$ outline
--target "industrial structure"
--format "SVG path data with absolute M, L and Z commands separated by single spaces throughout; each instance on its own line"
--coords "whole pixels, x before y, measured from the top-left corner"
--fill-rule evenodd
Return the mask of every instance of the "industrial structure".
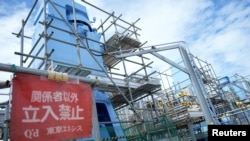
M 110 13 L 84 0 L 77 4 L 74 0 L 44 0 L 43 4 L 39 7 L 38 0 L 35 0 L 34 4 L 26 19 L 23 20 L 21 29 L 18 33 L 13 33 L 20 41 L 20 52 L 15 52 L 15 54 L 20 56 L 20 65 L 14 65 L 0 64 L 0 71 L 28 73 L 36 75 L 47 76 L 51 73 L 67 74 L 69 78 L 78 79 L 91 85 L 93 89 L 93 93 L 95 104 L 89 106 L 93 106 L 93 130 L 91 138 L 75 138 L 70 140 L 84 141 L 87 140 L 95 140 L 138 141 L 187 141 L 206 140 L 207 136 L 207 125 L 210 124 L 249 124 L 250 120 L 250 80 L 238 74 L 231 76 L 217 77 L 211 64 L 198 58 L 188 51 L 185 42 L 181 41 L 148 46 L 146 41 L 140 41 L 140 28 L 136 26 L 137 21 L 130 23 L 123 19 L 121 15 L 117 16 L 114 12 Z M 10 113 L 11 99 L 1 104 L 1 128 L 2 138 L 6 141 L 9 137 L 8 126 L 11 121 Z M 94 21 L 90 20 L 86 7 L 91 8 L 101 13 L 106 15 L 106 19 L 102 20 L 98 26 L 93 27 Z M 35 27 L 33 36 L 26 35 L 25 32 L 26 25 L 31 19 Z M 10 80 L 2 80 L 0 84 L 0 88 L 12 88 Z M 32 47 L 27 50 L 25 40 L 32 40 Z M 37 16 L 31 17 L 35 11 Z

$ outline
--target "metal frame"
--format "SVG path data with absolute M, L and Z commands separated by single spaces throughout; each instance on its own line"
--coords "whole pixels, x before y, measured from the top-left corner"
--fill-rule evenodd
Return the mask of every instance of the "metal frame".
M 38 22 L 44 26 L 44 31 L 42 32 L 34 45 L 28 53 L 24 53 L 24 38 L 30 39 L 32 38 L 25 35 L 25 26 L 39 0 L 36 0 L 33 5 L 26 19 L 22 21 L 22 26 L 19 32 L 13 34 L 20 38 L 20 52 L 15 52 L 16 55 L 20 55 L 20 66 L 4 64 L 0 63 L 0 70 L 3 71 L 17 73 L 27 73 L 37 75 L 48 76 L 50 72 L 47 68 L 48 62 L 55 62 L 67 65 L 89 71 L 93 70 L 96 71 L 105 72 L 105 77 L 88 75 L 90 77 L 68 74 L 68 79 L 76 79 L 90 84 L 96 89 L 105 91 L 110 93 L 110 97 L 116 110 L 117 114 L 125 112 L 125 115 L 117 115 L 121 117 L 127 116 L 120 123 L 127 129 L 134 128 L 147 130 L 146 122 L 154 123 L 158 123 L 162 116 L 171 117 L 175 125 L 187 125 L 193 140 L 197 140 L 192 131 L 191 125 L 193 124 L 192 120 L 198 121 L 198 117 L 205 117 L 206 123 L 221 124 L 217 121 L 224 115 L 230 113 L 230 116 L 236 117 L 240 114 L 244 114 L 249 124 L 250 120 L 246 113 L 250 108 L 243 109 L 243 107 L 236 107 L 230 102 L 232 110 L 228 112 L 213 113 L 219 110 L 218 106 L 225 107 L 230 105 L 224 101 L 216 104 L 212 101 L 214 97 L 224 100 L 220 95 L 227 92 L 220 91 L 220 85 L 213 69 L 211 65 L 188 52 L 185 46 L 185 42 L 181 41 L 151 46 L 145 47 L 144 45 L 148 42 L 141 43 L 138 39 L 140 28 L 135 25 L 140 19 L 138 19 L 134 22 L 130 23 L 122 19 L 122 15 L 116 16 L 114 12 L 110 13 L 84 0 L 82 2 L 99 11 L 107 15 L 107 18 L 98 26 L 97 30 L 101 33 L 103 41 L 97 41 L 87 38 L 85 39 L 91 41 L 101 44 L 105 49 L 103 56 L 108 56 L 116 62 L 107 62 L 109 69 L 108 73 L 98 62 L 93 54 L 95 50 L 91 50 L 79 39 L 82 38 L 77 32 L 77 27 L 72 28 L 53 3 L 52 0 L 43 0 L 44 7 L 47 2 L 51 4 L 70 29 L 63 29 L 50 25 L 54 20 Z M 47 49 L 46 44 L 49 40 L 53 40 L 59 42 L 75 46 L 78 51 L 78 65 L 72 64 L 50 59 L 50 55 L 53 54 L 54 50 L 42 57 L 37 56 L 43 48 Z M 174 92 L 174 88 L 183 89 L 182 83 L 190 81 L 196 95 L 189 98 L 198 101 L 203 115 L 200 113 L 189 112 L 187 107 L 181 105 L 182 98 L 178 97 L 178 94 Z M 53 33 L 46 32 L 49 27 L 75 35 L 76 39 L 75 45 L 53 37 Z M 80 59 L 81 55 L 79 50 L 85 48 L 98 65 L 100 69 L 88 68 L 80 65 Z M 179 71 L 188 75 L 189 79 L 178 83 L 172 86 L 169 80 L 174 74 L 169 75 L 168 71 L 173 68 L 177 68 Z M 174 49 L 178 50 L 184 64 L 184 67 L 178 63 L 161 54 Z M 154 63 L 147 55 L 150 55 L 169 65 L 168 70 L 161 72 L 155 70 Z M 98 119 L 93 118 L 96 141 L 100 138 Z M 42 64 L 36 69 L 31 69 L 30 67 L 34 59 L 43 60 Z M 36 55 L 31 55 L 40 40 L 44 40 L 44 44 L 39 49 Z M 128 72 L 128 63 L 131 63 L 139 67 L 134 68 L 133 72 Z M 233 83 L 230 83 L 249 94 L 250 88 L 243 88 Z M 159 103 L 159 99 L 166 99 L 162 107 L 156 107 Z M 152 105 L 147 108 L 141 106 L 147 102 L 151 102 Z M 131 109 L 134 120 L 130 120 L 128 116 Z M 117 46 L 108 43 L 115 40 L 117 40 Z M 73 12 L 75 17 L 75 11 L 74 0 L 72 0 Z M 160 85 L 159 80 L 163 80 L 163 77 L 166 77 L 166 81 Z M 93 117 L 97 117 L 96 111 L 93 111 Z M 129 59 L 131 57 L 138 57 L 138 60 Z M 58 76 L 66 72 L 57 72 Z M 40 70 L 45 63 L 45 70 Z M 121 69 L 122 73 L 113 71 Z M 212 80 L 205 83 L 203 80 Z M 96 110 L 95 105 L 92 105 L 93 109 Z M 44 16 L 46 16 L 46 10 L 44 10 Z M 190 117 L 191 113 L 196 117 Z M 152 135 L 147 134 L 148 139 Z M 249 81 L 243 78 L 242 78 L 243 81 Z M 132 125 L 134 122 L 139 124 Z M 30 62 L 27 59 L 32 58 Z M 26 67 L 23 65 L 29 63 Z M 159 128 L 153 128 L 157 131 Z M 165 111 L 162 114 L 161 110 Z M 145 115 L 146 112 L 150 115 Z M 104 123 L 111 123 L 109 122 L 101 122 Z M 117 36 L 116 39 L 112 38 Z M 117 67 L 121 64 L 120 68 Z

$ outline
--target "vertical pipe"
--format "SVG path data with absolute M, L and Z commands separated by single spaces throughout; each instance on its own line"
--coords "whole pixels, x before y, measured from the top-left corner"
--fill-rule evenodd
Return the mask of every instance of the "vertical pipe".
M 247 124 L 250 124 L 250 120 L 247 114 L 247 112 L 248 111 L 244 110 L 243 113 L 246 118 Z
M 155 109 L 156 118 L 159 119 L 158 108 L 157 109 L 156 105 L 153 94 L 150 94 L 152 99 L 153 105 L 155 107 L 151 107 L 153 108 L 154 111 Z
M 115 33 L 118 33 L 117 26 L 116 27 L 116 22 L 119 17 L 115 20 L 115 17 L 116 16 L 112 15 L 114 22 L 113 22 L 115 29 Z
M 164 82 L 163 77 L 162 79 L 162 74 L 159 72 L 160 79 L 162 82 L 163 87 L 164 91 L 164 93 L 167 97 L 168 98 L 165 85 Z M 169 100 L 170 99 L 168 99 L 168 100 Z
M 24 30 L 25 22 L 26 21 L 22 20 L 22 24 L 21 33 L 21 52 L 20 50 L 21 54 L 23 54 L 24 46 Z M 22 68 L 23 64 L 23 55 L 20 55 L 20 65 Z
M 131 77 L 128 77 L 127 70 L 125 64 L 124 58 L 122 58 L 123 67 L 124 69 L 125 75 L 127 79 L 127 82 L 126 82 L 128 86 L 130 98 L 130 101 L 129 101 L 132 105 L 133 106 L 134 106 L 132 92 L 131 94 L 131 89 L 129 85 L 129 82 Z M 121 50 L 121 49 L 120 48 L 120 50 Z
M 188 56 L 187 52 L 184 48 L 180 46 L 179 49 L 182 58 L 186 67 L 188 68 L 189 72 L 189 76 L 197 96 L 199 102 L 203 113 L 206 120 L 207 124 L 215 123 L 215 120 L 214 120 L 212 115 L 210 111 L 210 109 L 204 95 L 205 95 L 205 93 L 201 87 L 200 83 L 194 69 L 192 65 L 189 57 Z
M 196 137 L 192 127 L 192 125 L 189 121 L 188 123 L 188 129 L 190 133 L 192 140 L 192 141 L 196 141 Z
M 44 0 L 44 4 L 43 2 L 44 6 L 44 42 L 45 56 L 44 60 L 45 66 L 44 68 L 46 71 L 47 67 L 46 69 L 48 56 L 47 54 L 48 50 L 47 49 L 47 27 L 46 12 L 47 12 L 46 9 L 46 0 Z
M 4 123 L 3 136 L 3 141 L 8 141 L 9 137 L 9 132 L 8 127 L 9 129 L 9 123 L 7 122 Z M 6 111 L 5 115 L 6 113 L 5 118 L 6 121 L 9 120 L 9 110 L 10 106 L 9 108 L 9 103 L 5 106 L 6 110 Z
M 148 80 L 148 76 L 147 71 L 145 65 L 144 58 L 143 60 L 143 55 L 139 56 L 141 57 L 142 63 L 144 67 L 145 77 L 146 75 L 146 80 Z
M 102 32 L 103 40 L 104 45 L 103 43 L 105 53 L 107 53 L 107 50 L 105 42 L 106 43 L 105 33 L 104 32 L 103 23 L 101 19 L 101 23 L 102 27 L 101 25 Z
M 137 35 L 136 30 L 134 25 L 133 23 L 133 28 L 136 40 L 139 40 Z
M 92 113 L 93 117 L 92 120 L 93 124 L 94 136 L 94 141 L 99 141 L 100 137 L 100 132 L 99 125 L 98 116 L 96 104 L 95 97 L 95 96 L 93 93 L 92 100 L 93 100 L 92 103 Z
M 132 77 L 128 77 L 128 75 L 125 63 L 125 58 L 122 58 L 123 67 L 124 69 L 125 76 L 127 80 L 126 84 L 127 82 L 129 92 L 130 100 L 129 102 L 133 105 L 131 106 L 134 106 L 134 102 L 133 97 L 131 91 L 131 89 L 129 85 L 130 79 Z M 120 44 L 119 48 L 122 53 L 122 48 Z M 117 29 L 115 24 L 114 23 L 116 31 L 117 33 Z M 119 40 L 119 45 L 120 43 L 120 38 Z
M 147 113 L 149 110 L 150 114 L 151 117 L 149 118 L 152 119 L 154 118 L 153 113 L 152 106 L 150 102 L 149 97 L 145 97 L 148 99 L 146 101 L 148 102 L 145 104 L 150 104 L 149 105 L 149 109 L 146 109 L 145 112 L 147 110 Z M 145 117 L 148 118 L 150 117 Z M 147 106 L 148 106 L 148 105 L 145 105 Z M 154 126 L 155 128 L 155 125 Z M 148 107 L 147 107 L 147 108 L 148 108 Z
M 80 47 L 79 40 L 80 40 L 78 35 L 77 37 L 76 35 L 76 43 L 77 51 L 78 55 L 77 53 L 78 57 L 78 63 L 80 67 L 82 65 L 81 61 L 80 50 L 79 45 Z M 76 18 L 75 4 L 74 0 L 72 0 L 73 11 L 74 19 L 75 34 L 78 34 L 78 30 Z M 88 42 L 87 38 L 86 41 L 87 42 Z M 86 34 L 85 36 L 87 36 Z

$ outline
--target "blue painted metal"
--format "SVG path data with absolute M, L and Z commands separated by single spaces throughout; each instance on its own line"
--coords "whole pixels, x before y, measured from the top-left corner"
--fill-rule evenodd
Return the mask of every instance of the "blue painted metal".
M 51 39 L 47 41 L 46 50 L 44 47 L 37 56 L 43 57 L 45 53 L 48 54 L 53 50 L 55 51 L 50 55 L 50 59 L 64 62 L 91 68 L 100 69 L 99 65 L 97 63 L 86 49 L 80 48 L 80 65 L 77 56 L 78 54 L 76 46 L 72 44 L 77 44 L 76 43 L 76 37 L 74 34 L 70 33 L 71 31 L 65 21 L 69 23 L 74 30 L 74 18 L 72 2 L 71 0 L 53 0 L 53 5 L 47 1 L 46 10 L 46 22 L 53 20 L 46 30 L 46 34 L 50 35 L 49 34 L 53 32 Z M 105 138 L 115 136 L 124 136 L 123 130 L 118 122 L 119 120 L 117 116 L 109 98 L 106 92 L 95 90 L 93 90 L 93 94 L 96 102 L 99 122 L 103 121 L 117 122 L 110 124 L 104 124 L 100 125 L 100 132 L 101 138 Z M 75 9 L 77 26 L 77 33 L 81 36 L 80 40 L 84 43 L 87 48 L 98 51 L 93 53 L 96 59 L 102 66 L 104 68 L 102 56 L 99 52 L 104 52 L 103 47 L 99 43 L 88 40 L 84 37 L 99 41 L 101 36 L 95 29 L 91 27 L 91 23 L 89 19 L 86 7 L 77 3 L 74 4 Z M 34 21 L 35 31 L 33 37 L 33 45 L 44 30 L 44 26 L 40 22 L 44 21 L 44 6 L 41 6 L 37 13 L 36 17 Z M 37 68 L 42 62 L 42 60 L 35 60 L 31 67 Z M 106 74 L 104 72 L 96 71 L 91 71 L 91 74 L 102 76 Z M 37 52 L 42 44 L 44 44 L 43 38 L 38 44 L 34 52 Z M 54 40 L 57 39 L 71 43 L 71 44 L 68 44 Z M 77 139 L 82 141 L 85 140 L 94 140 L 94 137 L 86 139 Z M 53 63 L 54 67 L 62 64 L 58 63 Z M 54 26 L 66 31 L 59 30 L 55 28 L 51 28 Z M 116 139 L 122 141 L 126 141 L 126 139 Z M 45 65 L 43 65 L 42 69 L 45 69 Z M 56 9 L 52 6 L 56 6 Z M 60 13 L 59 15 L 58 10 Z M 79 45 L 83 46 L 82 44 Z
M 241 82 L 241 81 L 236 78 L 238 77 L 234 77 L 228 78 L 230 77 L 226 76 L 224 77 L 223 77 L 219 79 L 220 83 L 220 84 L 222 87 L 224 91 L 229 90 L 233 92 L 233 93 L 239 98 L 235 100 L 238 100 L 243 101 L 247 99 L 246 92 L 242 89 L 240 88 L 244 88 L 244 82 Z M 237 86 L 239 87 L 236 87 Z

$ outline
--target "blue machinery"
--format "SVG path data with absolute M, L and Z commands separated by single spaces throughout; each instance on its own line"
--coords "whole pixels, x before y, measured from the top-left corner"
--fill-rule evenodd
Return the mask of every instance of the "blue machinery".
M 22 21 L 22 27 L 19 33 L 13 33 L 21 39 L 21 51 L 14 54 L 20 55 L 20 67 L 17 65 L 15 71 L 47 76 L 49 71 L 61 72 L 69 74 L 69 78 L 75 78 L 93 85 L 94 100 L 96 104 L 92 105 L 94 110 L 93 121 L 93 133 L 91 138 L 85 139 L 71 139 L 74 140 L 117 140 L 121 141 L 132 140 L 164 140 L 168 139 L 175 140 L 198 140 L 204 138 L 206 131 L 205 126 L 210 123 L 219 124 L 230 122 L 238 124 L 249 123 L 249 107 L 241 108 L 248 104 L 250 83 L 244 79 L 244 86 L 237 83 L 227 82 L 219 84 L 216 77 L 212 72 L 211 66 L 197 58 L 189 54 L 183 46 L 182 42 L 171 43 L 147 47 L 143 47 L 145 43 L 141 43 L 138 39 L 140 28 L 135 25 L 137 21 L 131 24 L 121 19 L 121 15 L 116 17 L 113 13 L 109 13 L 83 0 L 83 3 L 100 11 L 108 16 L 106 20 L 102 21 L 98 27 L 94 28 L 93 23 L 88 16 L 87 9 L 82 5 L 77 3 L 73 0 L 44 0 L 43 3 L 36 12 L 33 22 L 35 28 L 32 37 L 25 36 L 25 27 L 37 4 L 38 0 L 36 0 L 27 18 Z M 152 67 L 153 63 L 144 55 L 149 54 L 163 62 L 164 66 L 168 63 L 171 67 L 162 72 L 152 71 Z M 181 57 L 182 64 L 177 63 L 158 53 L 170 50 L 177 50 Z M 230 91 L 235 94 L 233 86 L 237 88 L 241 95 L 240 99 L 223 99 L 223 94 L 229 97 L 228 91 L 224 91 L 227 85 Z M 25 54 L 24 47 L 25 39 L 32 39 L 32 46 L 29 52 Z M 0 64 L 0 70 L 12 72 L 10 65 Z M 131 67 L 124 62 L 127 62 L 141 66 L 130 73 Z M 177 83 L 171 83 L 169 77 L 176 78 L 186 78 L 189 80 L 177 80 Z M 139 57 L 142 63 L 128 59 L 135 56 Z M 122 65 L 123 71 L 116 68 L 117 65 Z M 178 73 L 173 73 L 173 67 L 177 69 Z M 181 73 L 180 77 L 175 77 L 179 72 Z M 228 106 L 227 100 L 231 100 Z M 8 140 L 5 134 L 4 140 Z M 238 103 L 234 104 L 236 100 Z
M 101 77 L 106 76 L 107 68 L 103 63 L 104 45 L 99 43 L 101 36 L 97 31 L 97 29 L 93 28 L 89 19 L 87 11 L 85 7 L 73 1 L 65 1 L 56 0 L 52 1 L 46 1 L 47 9 L 44 9 L 44 6 L 41 6 L 37 13 L 37 16 L 34 21 L 35 31 L 32 40 L 33 41 L 34 53 L 32 51 L 31 55 L 37 53 L 35 56 L 40 56 L 47 55 L 48 60 L 37 60 L 29 64 L 33 68 L 50 69 L 57 72 L 62 72 L 83 77 L 87 77 L 88 75 Z M 95 123 L 99 122 L 100 132 L 94 128 L 92 140 L 97 138 L 114 137 L 118 136 L 123 137 L 120 141 L 125 140 L 123 131 L 107 93 L 102 90 L 95 90 L 94 88 L 93 93 L 95 98 L 97 114 L 98 119 L 93 121 Z M 77 139 L 80 140 L 91 140 L 91 139 Z M 40 49 L 36 47 L 41 47 L 41 51 Z M 41 37 L 45 37 L 42 40 Z

